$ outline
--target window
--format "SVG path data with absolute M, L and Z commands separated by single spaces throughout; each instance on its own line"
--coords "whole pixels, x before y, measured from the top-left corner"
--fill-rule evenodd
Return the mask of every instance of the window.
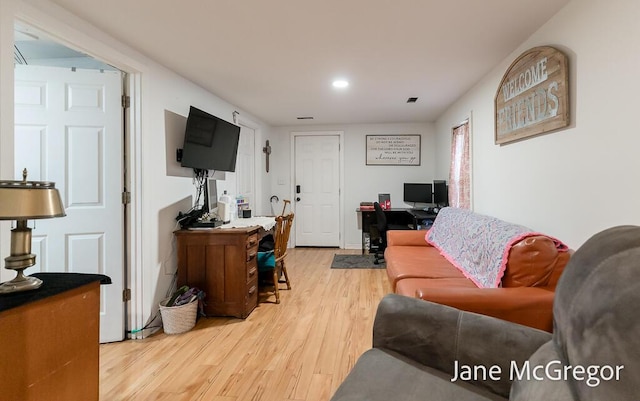
M 467 120 L 460 125 L 454 128 L 452 132 L 451 159 L 451 163 L 449 181 L 449 206 L 467 209 L 471 209 L 471 184 L 470 143 L 469 120 Z

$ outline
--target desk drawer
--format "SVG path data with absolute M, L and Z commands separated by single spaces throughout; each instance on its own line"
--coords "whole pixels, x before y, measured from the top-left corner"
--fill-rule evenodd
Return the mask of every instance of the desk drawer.
M 257 249 L 257 247 L 259 243 L 259 238 L 257 233 L 255 233 L 253 234 L 248 236 L 246 242 L 246 247 L 247 249 L 251 248 L 255 246 Z
M 254 280 L 258 277 L 258 272 L 257 261 L 255 258 L 250 262 L 248 262 L 246 266 L 247 272 L 247 283 L 249 283 Z
M 246 263 L 248 264 L 253 262 L 255 263 L 257 259 L 258 252 L 258 248 L 259 247 L 255 246 L 246 250 Z
M 246 269 L 247 276 L 246 278 L 248 284 L 253 280 L 257 280 L 258 271 L 257 267 L 258 245 L 259 241 L 257 233 L 251 235 L 247 237 L 246 242 Z
M 258 280 L 257 275 L 254 279 L 247 283 L 246 304 L 248 314 L 252 310 L 257 306 L 258 294 Z

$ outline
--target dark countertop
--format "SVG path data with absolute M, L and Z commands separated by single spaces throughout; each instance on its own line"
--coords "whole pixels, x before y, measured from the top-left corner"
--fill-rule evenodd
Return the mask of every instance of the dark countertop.
M 93 282 L 98 281 L 102 284 L 111 284 L 111 280 L 109 276 L 98 274 L 68 273 L 35 273 L 32 276 L 42 279 L 43 283 L 41 287 L 35 290 L 26 291 L 7 294 L 0 294 L 0 312 L 24 305 L 28 303 L 37 301 Z

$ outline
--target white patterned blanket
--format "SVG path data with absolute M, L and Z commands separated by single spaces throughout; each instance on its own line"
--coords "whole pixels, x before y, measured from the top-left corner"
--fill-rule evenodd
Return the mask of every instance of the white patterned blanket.
M 482 215 L 463 209 L 447 207 L 440 211 L 431 229 L 426 233 L 426 241 L 438 249 L 442 255 L 480 288 L 495 288 L 499 287 L 505 270 L 511 246 L 526 237 L 545 234 L 537 233 L 523 226 L 505 222 L 496 218 Z M 565 251 L 569 248 L 559 240 L 545 235 L 554 241 L 559 251 Z

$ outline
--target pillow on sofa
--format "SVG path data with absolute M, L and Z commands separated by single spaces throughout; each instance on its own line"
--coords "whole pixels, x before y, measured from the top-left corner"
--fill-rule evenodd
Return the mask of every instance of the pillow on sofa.
M 526 227 L 510 223 L 491 217 L 479 214 L 463 209 L 448 207 L 440 210 L 434 224 L 426 235 L 426 241 L 439 250 L 444 257 L 480 288 L 499 288 L 506 267 L 511 247 L 525 237 L 544 235 L 533 231 Z M 551 239 L 559 251 L 565 251 L 569 248 L 559 240 L 546 236 Z

